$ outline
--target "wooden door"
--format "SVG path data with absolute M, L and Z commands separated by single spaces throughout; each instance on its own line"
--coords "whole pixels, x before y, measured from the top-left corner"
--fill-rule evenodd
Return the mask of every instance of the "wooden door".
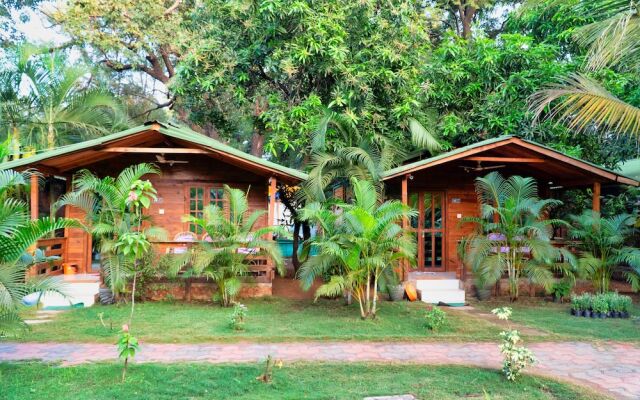
M 416 234 L 418 251 L 417 268 L 424 271 L 445 271 L 445 209 L 445 197 L 443 192 L 419 192 L 413 193 L 410 197 L 410 205 L 414 208 L 418 210 L 418 216 L 412 219 L 410 225 L 411 231 Z

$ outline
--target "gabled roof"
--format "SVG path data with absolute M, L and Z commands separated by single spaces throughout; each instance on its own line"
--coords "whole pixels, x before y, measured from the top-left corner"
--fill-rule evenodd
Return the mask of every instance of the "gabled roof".
M 605 180 L 636 186 L 640 185 L 639 181 L 633 178 L 626 176 L 618 171 L 614 171 L 580 159 L 570 156 L 551 148 L 532 141 L 509 135 L 490 139 L 459 148 L 425 159 L 399 166 L 384 172 L 382 175 L 383 180 L 388 180 L 440 165 L 458 160 L 463 160 L 474 155 L 510 145 L 523 148 L 530 152 L 535 153 L 549 160 L 570 165 L 575 168 Z
M 299 181 L 307 179 L 307 174 L 296 169 L 285 167 L 279 164 L 251 155 L 189 129 L 153 121 L 127 130 L 90 140 L 42 152 L 30 157 L 14 160 L 0 165 L 0 169 L 12 169 L 29 166 L 33 166 L 40 163 L 45 163 L 49 160 L 107 146 L 112 143 L 116 143 L 120 140 L 153 131 L 157 132 L 168 137 L 189 143 L 221 156 L 237 160 L 247 165 L 251 165 L 261 169 Z

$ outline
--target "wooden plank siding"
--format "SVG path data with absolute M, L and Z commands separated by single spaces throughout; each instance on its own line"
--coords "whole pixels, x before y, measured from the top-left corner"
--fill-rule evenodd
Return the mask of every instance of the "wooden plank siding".
M 161 175 L 150 175 L 143 178 L 151 181 L 157 191 L 158 200 L 152 203 L 146 213 L 151 217 L 153 225 L 165 229 L 167 234 L 167 241 L 171 242 L 177 234 L 189 230 L 188 223 L 182 221 L 183 217 L 189 213 L 188 202 L 189 187 L 221 187 L 225 184 L 248 192 L 249 213 L 258 210 L 268 211 L 268 196 L 269 179 L 201 154 L 166 154 L 165 159 L 188 161 L 188 163 L 156 164 L 161 170 Z M 80 229 L 67 229 L 65 235 L 68 239 L 66 259 L 69 263 L 78 265 L 80 271 L 89 271 L 91 260 L 91 237 Z M 155 156 L 151 154 L 122 154 L 119 158 L 100 162 L 85 167 L 100 176 L 116 176 L 126 167 L 139 163 L 156 161 Z M 82 211 L 69 206 L 65 216 L 83 220 L 84 216 Z M 157 251 L 162 254 L 172 245 L 168 243 L 157 243 Z M 257 228 L 266 226 L 268 217 L 266 212 L 257 222 Z

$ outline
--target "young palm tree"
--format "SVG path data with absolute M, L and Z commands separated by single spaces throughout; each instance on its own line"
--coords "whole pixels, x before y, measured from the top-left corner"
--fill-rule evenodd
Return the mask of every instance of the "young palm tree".
M 311 146 L 312 154 L 309 164 L 311 168 L 308 179 L 303 185 L 302 195 L 311 201 L 326 201 L 325 190 L 330 183 L 355 177 L 362 180 L 367 179 L 373 181 L 379 193 L 382 193 L 383 187 L 381 180 L 381 174 L 399 163 L 407 152 L 400 148 L 393 139 L 386 135 L 376 133 L 368 137 L 358 130 L 356 125 L 345 115 L 326 110 L 324 116 L 312 134 Z M 409 119 L 409 127 L 413 144 L 418 148 L 434 152 L 441 150 L 442 146 L 437 140 L 434 133 L 428 130 L 415 119 Z M 332 138 L 330 146 L 328 136 Z
M 492 284 L 500 280 L 505 272 L 508 274 L 511 301 L 516 301 L 518 297 L 520 277 L 527 277 L 530 282 L 543 285 L 548 291 L 553 283 L 553 270 L 561 272 L 569 277 L 573 276 L 574 257 L 567 250 L 554 247 L 551 242 L 553 225 L 563 224 L 559 219 L 547 219 L 548 211 L 561 201 L 550 199 L 543 200 L 538 198 L 536 181 L 532 178 L 515 176 L 505 179 L 496 171 L 485 176 L 476 179 L 476 190 L 481 206 L 481 216 L 477 218 L 468 218 L 464 220 L 478 224 L 477 232 L 464 239 L 467 247 L 463 253 L 465 264 L 469 265 L 482 282 Z
M 36 263 L 47 261 L 41 251 L 33 248 L 37 240 L 60 229 L 81 226 L 75 221 L 63 219 L 44 218 L 33 221 L 29 219 L 29 211 L 28 204 L 16 195 L 26 186 L 30 179 L 28 173 L 21 173 L 10 170 L 0 170 L 0 337 L 14 333 L 26 327 L 19 314 L 23 297 L 30 293 L 51 291 L 60 293 L 63 288 L 60 282 L 52 278 L 38 279 L 32 279 L 28 277 L 28 270 Z
M 306 262 L 298 272 L 304 288 L 308 290 L 316 278 L 330 275 L 330 280 L 318 288 L 315 296 L 337 296 L 345 293 L 353 295 L 359 303 L 361 318 L 375 318 L 377 310 L 377 296 L 378 286 L 386 280 L 391 278 L 404 259 L 415 264 L 416 246 L 414 237 L 401 228 L 401 219 L 415 216 L 415 211 L 398 201 L 392 200 L 380 203 L 374 184 L 370 181 L 353 178 L 349 181 L 353 188 L 354 200 L 351 205 L 338 200 L 324 203 L 315 202 L 308 205 L 301 212 L 302 218 L 310 223 L 317 224 L 321 230 L 321 234 L 311 239 L 311 243 L 318 248 L 319 254 Z
M 271 226 L 257 228 L 258 220 L 265 214 L 264 210 L 255 211 L 248 215 L 249 208 L 247 196 L 242 190 L 231 188 L 225 184 L 223 193 L 228 200 L 228 210 L 212 205 L 205 207 L 202 218 L 187 216 L 183 219 L 203 233 L 206 239 L 199 241 L 184 254 L 167 255 L 163 261 L 168 265 L 170 275 L 177 276 L 182 270 L 190 277 L 202 276 L 212 280 L 217 285 L 215 301 L 220 301 L 223 306 L 230 306 L 240 291 L 242 283 L 241 278 L 250 272 L 250 259 L 254 256 L 265 256 L 271 259 L 280 275 L 284 274 L 283 260 L 276 242 L 265 238 L 275 233 L 285 234 L 284 230 Z
M 603 293 L 608 291 L 613 273 L 622 265 L 628 265 L 632 269 L 625 272 L 635 291 L 640 289 L 640 250 L 625 245 L 625 240 L 631 235 L 635 219 L 630 215 L 624 214 L 609 218 L 604 218 L 597 212 L 587 211 L 580 215 L 571 217 L 573 227 L 570 231 L 570 236 L 578 242 L 581 252 L 579 260 L 579 265 L 591 279 L 597 291 Z
M 533 94 L 531 107 L 537 116 L 541 115 L 551 103 L 555 103 L 547 117 L 556 117 L 570 127 L 582 131 L 587 127 L 604 125 L 614 132 L 640 135 L 640 109 L 617 98 L 606 90 L 596 81 L 581 73 L 577 73 L 559 79 L 559 83 Z M 636 3 L 628 0 L 596 0 L 592 1 L 556 0 L 551 5 L 569 4 L 584 17 L 596 20 L 576 30 L 573 37 L 579 44 L 590 48 L 586 64 L 586 70 L 594 70 L 607 66 L 620 66 L 631 69 L 637 68 L 640 64 L 640 12 Z M 538 1 L 530 1 L 528 7 L 538 5 Z
M 108 176 L 101 178 L 86 170 L 79 171 L 74 178 L 72 191 L 62 196 L 56 204 L 56 207 L 69 206 L 77 207 L 85 212 L 86 223 L 98 245 L 101 254 L 102 266 L 106 282 L 115 295 L 123 293 L 130 278 L 134 276 L 135 270 L 132 258 L 127 256 L 118 250 L 118 239 L 124 235 L 139 230 L 145 217 L 134 209 L 130 197 L 131 190 L 137 186 L 145 175 L 161 173 L 155 165 L 147 163 L 142 163 L 125 168 L 116 178 Z M 141 230 L 145 237 L 161 237 L 165 234 L 161 229 L 149 227 Z M 152 188 L 150 193 L 146 193 L 142 198 L 148 199 L 156 194 Z M 150 205 L 144 203 L 141 207 L 145 208 Z
M 0 109 L 0 121 L 14 137 L 15 141 L 32 144 L 37 148 L 51 148 L 80 139 L 104 134 L 113 128 L 123 127 L 124 116 L 120 105 L 114 96 L 105 89 L 91 84 L 89 69 L 79 66 L 69 66 L 68 60 L 59 52 L 47 52 L 32 46 L 24 45 L 14 50 L 15 68 L 3 70 L 0 94 L 3 100 Z

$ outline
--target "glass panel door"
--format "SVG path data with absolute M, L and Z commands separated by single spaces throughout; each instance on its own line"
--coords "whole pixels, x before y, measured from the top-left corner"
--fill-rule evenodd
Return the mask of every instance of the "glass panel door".
M 419 228 L 420 233 L 418 246 L 419 250 L 418 262 L 422 269 L 440 270 L 444 270 L 444 220 L 443 203 L 444 194 L 440 192 L 421 192 L 421 206 L 419 210 L 421 226 Z

